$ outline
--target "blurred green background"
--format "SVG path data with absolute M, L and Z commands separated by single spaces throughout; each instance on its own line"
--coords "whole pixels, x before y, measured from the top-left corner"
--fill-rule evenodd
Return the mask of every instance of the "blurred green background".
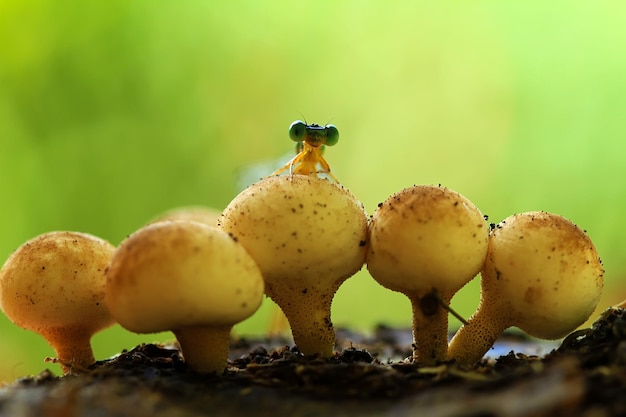
M 178 206 L 201 205 L 223 208 L 248 180 L 270 173 L 276 160 L 294 151 L 286 131 L 291 122 L 303 116 L 310 122 L 335 124 L 341 132 L 340 143 L 325 154 L 336 176 L 364 203 L 369 213 L 391 194 L 413 184 L 441 183 L 469 197 L 494 223 L 515 212 L 541 209 L 562 214 L 586 229 L 600 251 L 607 273 L 602 308 L 625 299 L 623 243 L 626 176 L 623 159 L 626 155 L 626 29 L 626 3 L 618 1 L 503 2 L 499 1 L 368 2 L 364 1 L 232 1 L 148 1 L 66 2 L 0 0 L 0 257 L 4 260 L 16 247 L 36 235 L 53 230 L 77 230 L 101 236 L 115 244 L 156 215 Z M 366 330 L 377 323 L 409 326 L 411 314 L 408 300 L 379 286 L 363 271 L 342 286 L 333 306 L 333 322 Z M 49 367 L 41 359 L 54 354 L 39 335 L 17 328 L 2 315 L 0 322 L 0 380 L 8 380 Z M 171 338 L 170 334 L 133 335 L 116 326 L 94 337 L 95 357 L 104 358 L 136 344 Z M 462 315 L 470 316 L 478 303 L 478 280 L 474 280 L 452 302 Z M 254 317 L 237 327 L 241 334 L 261 334 L 267 330 L 271 309 L 268 301 Z

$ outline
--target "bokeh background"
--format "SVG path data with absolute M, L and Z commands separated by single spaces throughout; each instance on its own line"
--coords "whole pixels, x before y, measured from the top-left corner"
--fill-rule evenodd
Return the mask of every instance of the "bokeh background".
M 109 1 L 105 2 L 0 0 L 0 256 L 3 260 L 24 241 L 50 230 L 76 230 L 98 235 L 116 244 L 156 215 L 175 207 L 200 204 L 221 209 L 250 181 L 267 174 L 294 151 L 286 130 L 293 120 L 304 117 L 310 122 L 335 124 L 342 133 L 338 145 L 327 150 L 326 157 L 340 181 L 362 200 L 370 214 L 389 195 L 413 184 L 441 183 L 469 197 L 494 223 L 515 212 L 541 209 L 561 214 L 588 230 L 608 270 L 601 309 L 626 298 L 624 248 L 626 125 L 626 2 L 554 1 L 550 2 L 450 1 L 416 2 L 318 1 Z M 378 322 L 408 327 L 411 315 L 408 300 L 379 286 L 363 270 L 341 288 L 332 307 L 334 324 L 368 330 Z M 42 363 L 43 357 L 55 354 L 38 335 L 18 328 L 0 316 L 0 381 L 58 366 Z M 96 358 L 105 358 L 140 343 L 169 339 L 171 334 L 133 335 L 116 326 L 98 334 L 93 341 Z M 236 328 L 242 334 L 264 334 L 272 312 L 268 301 L 256 315 Z M 469 317 L 478 303 L 478 279 L 454 298 L 453 307 Z

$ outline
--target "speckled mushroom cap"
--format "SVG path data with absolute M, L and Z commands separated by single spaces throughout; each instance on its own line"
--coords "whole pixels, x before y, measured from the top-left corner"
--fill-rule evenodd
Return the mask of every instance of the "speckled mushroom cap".
M 106 301 L 113 315 L 124 328 L 139 333 L 149 333 L 195 326 L 230 326 L 252 315 L 260 305 L 264 291 L 262 278 L 259 269 L 243 247 L 221 230 L 198 222 L 182 221 L 165 221 L 149 225 L 134 233 L 121 243 L 112 258 L 106 273 L 107 279 Z
M 482 214 L 471 201 L 460 194 L 445 187 L 428 185 L 418 185 L 403 190 L 393 195 L 380 205 L 372 217 L 370 225 L 370 243 L 366 266 L 374 278 L 382 285 L 392 290 L 408 294 L 413 292 L 435 288 L 441 292 L 456 292 L 480 271 L 486 255 L 488 234 L 488 229 Z
M 54 333 L 67 331 L 63 329 L 78 329 L 91 334 L 114 323 L 104 303 L 105 276 L 104 271 L 107 263 L 114 250 L 113 245 L 97 237 L 84 233 L 59 231 L 46 233 L 28 241 L 15 251 L 8 259 L 0 272 L 0 303 L 3 311 L 13 322 L 21 327 L 40 333 L 45 337 Z
M 601 296 L 604 271 L 597 252 L 590 238 L 577 226 L 561 216 L 544 212 L 529 212 L 511 216 L 502 221 L 491 233 L 489 252 L 482 276 L 483 303 L 499 304 L 504 312 L 497 315 L 508 319 L 508 325 L 514 325 L 534 336 L 549 339 L 562 337 L 583 323 L 593 312 Z

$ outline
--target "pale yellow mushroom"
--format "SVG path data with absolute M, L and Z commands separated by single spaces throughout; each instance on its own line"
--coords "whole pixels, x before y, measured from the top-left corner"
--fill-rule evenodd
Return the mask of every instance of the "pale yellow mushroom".
M 476 313 L 459 330 L 450 343 L 448 356 L 463 365 L 471 365 L 479 361 L 506 328 L 515 326 L 535 337 L 547 339 L 561 338 L 585 322 L 593 312 L 600 298 L 603 282 L 603 267 L 593 243 L 583 230 L 561 216 L 544 212 L 529 212 L 508 217 L 494 228 L 490 236 L 488 255 L 482 272 L 481 285 L 481 301 Z
M 405 294 L 411 301 L 413 314 L 414 360 L 424 365 L 432 365 L 445 359 L 448 340 L 448 312 L 443 306 L 448 306 L 455 293 L 479 273 L 486 255 L 488 235 L 488 228 L 482 214 L 468 199 L 456 192 L 441 186 L 420 185 L 405 189 L 395 194 L 381 204 L 372 217 L 370 224 L 370 244 L 366 262 L 368 270 L 374 279 L 386 288 Z
M 335 335 L 331 317 L 331 305 L 334 295 L 341 284 L 361 268 L 365 257 L 367 230 L 367 218 L 361 203 L 347 190 L 327 180 L 311 176 L 294 175 L 267 177 L 252 185 L 237 196 L 224 210 L 219 223 L 221 228 L 236 238 L 249 252 L 261 269 L 266 286 L 266 294 L 280 306 L 289 321 L 295 343 L 301 352 L 306 355 L 332 356 L 335 342 Z
M 153 219 L 150 223 L 156 223 L 154 222 L 173 220 L 194 221 L 207 224 L 212 226 L 216 226 L 220 215 L 219 211 L 210 207 L 198 206 L 189 206 L 187 207 L 182 207 L 173 209 L 166 212 Z
M 51 232 L 39 236 L 25 243 L 10 256 L 0 271 L 0 303 L 3 311 L 16 325 L 41 334 L 55 350 L 64 373 L 78 372 L 95 362 L 90 340 L 94 333 L 114 323 L 104 303 L 105 283 L 104 270 L 114 250 L 110 243 L 91 235 L 73 232 Z
M 199 373 L 221 373 L 227 365 L 229 346 L 229 336 L 233 325 L 251 316 L 261 304 L 263 295 L 263 282 L 260 271 L 245 249 L 224 232 L 203 223 L 187 221 L 164 221 L 149 225 L 135 232 L 122 242 L 115 252 L 107 269 L 106 302 L 113 316 L 125 329 L 138 333 L 153 333 L 171 330 L 179 342 L 183 356 L 190 369 Z

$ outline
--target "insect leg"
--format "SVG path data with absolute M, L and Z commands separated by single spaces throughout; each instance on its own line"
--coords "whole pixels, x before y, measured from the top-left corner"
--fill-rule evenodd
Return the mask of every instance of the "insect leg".
M 318 156 L 318 161 L 322 168 L 321 170 L 317 171 L 318 175 L 320 173 L 324 173 L 328 175 L 330 177 L 338 184 L 340 183 L 338 180 L 331 172 L 330 166 L 320 153 Z

